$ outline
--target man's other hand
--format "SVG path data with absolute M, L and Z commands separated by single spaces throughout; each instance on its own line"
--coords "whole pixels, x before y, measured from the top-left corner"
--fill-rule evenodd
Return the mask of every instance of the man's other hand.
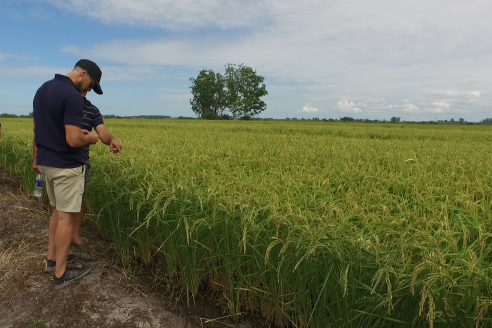
M 41 174 L 41 173 L 36 163 L 37 162 L 33 162 L 32 167 L 34 171 L 35 172 L 39 174 Z
M 121 154 L 122 147 L 120 143 L 114 138 L 112 138 L 109 146 L 110 150 L 113 154 L 119 153 Z
M 89 139 L 89 144 L 96 144 L 98 142 L 99 138 L 98 134 L 97 134 L 93 132 L 89 132 L 86 130 L 84 130 L 88 132 L 86 135 L 88 135 Z

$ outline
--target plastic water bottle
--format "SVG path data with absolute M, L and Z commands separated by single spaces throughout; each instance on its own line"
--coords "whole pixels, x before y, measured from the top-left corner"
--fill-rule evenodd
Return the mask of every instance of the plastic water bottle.
M 44 184 L 44 179 L 42 175 L 40 174 L 38 174 L 36 178 L 34 190 L 34 196 L 37 197 L 41 197 L 42 195 L 43 188 Z

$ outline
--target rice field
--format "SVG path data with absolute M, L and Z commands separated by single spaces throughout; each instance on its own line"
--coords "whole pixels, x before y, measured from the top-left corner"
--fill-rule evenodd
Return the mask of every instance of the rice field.
M 163 278 L 182 287 L 191 303 L 201 287 L 212 290 L 224 305 L 227 315 L 237 316 L 247 312 L 258 313 L 278 327 L 492 327 L 492 252 L 492 158 L 491 154 L 492 128 L 485 126 L 454 126 L 304 122 L 165 120 L 108 120 L 105 125 L 124 147 L 122 156 L 112 155 L 102 143 L 92 147 L 92 177 L 86 200 L 102 234 L 112 239 L 119 258 L 125 264 L 145 263 L 157 266 Z M 2 119 L 2 137 L 0 141 L 0 161 L 5 160 L 9 168 L 22 175 L 28 189 L 33 185 L 35 175 L 31 169 L 32 123 L 30 119 Z

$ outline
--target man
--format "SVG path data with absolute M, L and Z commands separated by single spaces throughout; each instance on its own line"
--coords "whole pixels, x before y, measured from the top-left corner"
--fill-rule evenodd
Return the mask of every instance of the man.
M 33 155 L 33 169 L 44 176 L 48 195 L 53 209 L 49 225 L 49 239 L 48 256 L 45 271 L 54 271 L 54 279 L 56 289 L 62 288 L 89 273 L 91 266 L 85 266 L 81 268 L 68 268 L 66 263 L 74 261 L 74 256 L 68 258 L 73 229 L 73 224 L 76 214 L 80 212 L 84 187 L 84 176 L 85 172 L 83 148 L 86 144 L 96 144 L 99 138 L 97 134 L 82 129 L 82 117 L 84 105 L 84 99 L 80 93 L 93 90 L 99 94 L 103 94 L 99 83 L 102 75 L 100 68 L 92 61 L 83 59 L 77 62 L 73 70 L 65 75 L 56 74 L 53 80 L 45 82 L 37 91 L 33 101 L 33 128 L 34 132 Z
M 85 98 L 87 94 L 87 91 L 81 93 L 85 101 L 85 105 L 83 113 L 83 118 L 82 122 L 83 128 L 91 132 L 93 128 L 94 128 L 102 142 L 109 146 L 110 151 L 114 154 L 121 153 L 122 146 L 106 129 L 102 116 L 98 108 Z M 82 207 L 80 212 L 75 216 L 72 240 L 73 240 L 72 245 L 76 247 L 80 251 L 84 253 L 88 253 L 89 249 L 88 245 L 81 240 L 80 233 L 81 225 L 85 211 L 84 198 L 83 196 Z M 90 170 L 91 166 L 89 154 L 89 143 L 83 147 L 84 151 L 85 172 L 84 187 L 84 196 L 85 194 L 85 189 L 90 179 Z

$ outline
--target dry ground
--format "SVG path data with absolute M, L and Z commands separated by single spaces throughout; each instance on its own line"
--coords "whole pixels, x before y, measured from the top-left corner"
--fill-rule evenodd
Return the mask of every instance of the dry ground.
M 83 227 L 83 234 L 91 247 L 90 255 L 79 254 L 78 264 L 92 263 L 94 267 L 88 276 L 61 290 L 55 291 L 50 274 L 43 272 L 44 262 L 47 250 L 49 213 L 44 204 L 21 192 L 21 180 L 12 176 L 0 167 L 0 327 L 137 327 L 192 328 L 209 326 L 202 317 L 219 317 L 217 310 L 195 308 L 191 310 L 181 305 L 164 301 L 161 293 L 152 292 L 125 270 L 115 263 L 112 243 L 103 240 L 91 228 Z M 249 323 L 235 324 L 224 321 L 220 327 L 253 327 Z M 204 312 L 216 312 L 212 314 Z

